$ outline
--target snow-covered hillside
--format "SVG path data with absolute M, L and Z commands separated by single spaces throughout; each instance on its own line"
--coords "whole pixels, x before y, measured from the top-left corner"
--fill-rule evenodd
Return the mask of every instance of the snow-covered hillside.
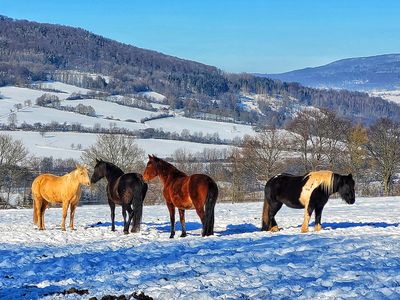
M 376 96 L 381 97 L 386 100 L 388 100 L 396 103 L 400 105 L 400 90 L 388 90 L 386 91 L 374 91 L 370 93 L 372 96 Z
M 79 160 L 82 154 L 83 150 L 87 148 L 96 142 L 96 134 L 86 133 L 64 132 L 46 132 L 43 137 L 37 132 L 11 131 L 7 131 L 6 133 L 17 139 L 22 140 L 31 153 L 40 157 L 51 156 L 54 158 L 73 158 Z M 136 139 L 138 145 L 144 150 L 146 154 L 154 154 L 161 157 L 168 157 L 178 149 L 183 149 L 192 153 L 200 152 L 204 149 L 225 149 L 229 147 L 225 145 L 205 144 L 182 141 L 178 141 L 158 139 Z
M 387 198 L 359 198 L 353 206 L 332 198 L 323 212 L 323 231 L 300 234 L 303 211 L 284 207 L 277 215 L 277 222 L 284 229 L 274 234 L 259 231 L 262 203 L 228 204 L 216 204 L 215 236 L 202 239 L 200 221 L 193 211 L 189 211 L 186 217 L 189 237 L 169 239 L 169 219 L 166 206 L 145 206 L 142 229 L 139 234 L 123 235 L 122 230 L 122 218 L 119 207 L 117 215 L 117 232 L 110 232 L 109 208 L 105 206 L 90 206 L 78 207 L 75 217 L 77 231 L 60 232 L 61 208 L 50 208 L 46 213 L 46 231 L 40 232 L 32 225 L 32 209 L 0 210 L 0 298 L 31 299 L 64 299 L 53 294 L 72 287 L 89 290 L 89 295 L 71 295 L 69 299 L 87 299 L 94 295 L 100 299 L 105 294 L 119 295 L 142 291 L 156 299 L 350 299 L 398 299 L 400 295 L 400 228 L 399 224 L 400 197 Z
M 95 99 L 66 100 L 72 93 L 85 94 L 94 91 L 59 82 L 39 82 L 32 85 L 32 88 L 23 87 L 7 86 L 0 88 L 0 123 L 8 124 L 10 113 L 16 113 L 16 125 L 26 123 L 32 125 L 39 122 L 43 124 L 54 122 L 72 124 L 80 124 L 85 127 L 92 128 L 99 125 L 103 128 L 109 128 L 115 126 L 133 131 L 151 128 L 158 129 L 168 132 L 180 134 L 185 130 L 191 135 L 220 137 L 218 138 L 231 140 L 255 133 L 251 126 L 238 124 L 192 119 L 181 116 L 170 110 L 171 117 L 147 121 L 141 124 L 142 119 L 156 116 L 169 110 L 167 105 L 158 103 L 151 103 L 158 111 L 150 111 L 121 105 L 114 102 Z M 96 135 L 80 133 L 47 133 L 43 138 L 36 132 L 6 132 L 21 139 L 32 153 L 39 156 L 52 156 L 56 158 L 79 158 L 82 150 L 94 143 Z M 200 151 L 204 148 L 227 148 L 227 146 L 186 142 L 171 140 L 138 140 L 139 145 L 143 147 L 146 152 L 164 156 L 171 155 L 176 149 L 183 148 L 191 152 Z M 35 105 L 36 99 L 46 93 L 56 96 L 61 100 L 61 105 L 75 107 L 80 104 L 93 107 L 96 113 L 96 117 L 87 116 L 73 112 Z M 140 94 L 154 101 L 162 102 L 165 97 L 155 92 L 147 92 Z M 80 145 L 79 150 L 72 146 Z M 29 99 L 32 105 L 26 104 Z M 118 98 L 123 96 L 113 96 Z

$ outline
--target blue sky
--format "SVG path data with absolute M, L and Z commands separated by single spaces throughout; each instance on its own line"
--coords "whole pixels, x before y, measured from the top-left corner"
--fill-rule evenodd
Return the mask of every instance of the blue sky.
M 63 1 L 51 0 L 30 1 L 14 0 L 0 0 L 0 14 L 19 19 L 23 19 L 81 27 L 90 31 L 125 43 L 216 66 L 228 72 L 249 72 L 272 73 L 325 64 L 338 59 L 392 53 L 400 53 L 400 1 L 394 0 L 232 0 L 185 0 L 129 1 L 73 0 Z

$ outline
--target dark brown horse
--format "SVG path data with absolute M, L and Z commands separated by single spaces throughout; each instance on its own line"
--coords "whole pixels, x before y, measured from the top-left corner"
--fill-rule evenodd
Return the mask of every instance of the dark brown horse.
M 142 216 L 143 207 L 143 203 L 147 192 L 148 186 L 143 180 L 142 175 L 137 173 L 125 173 L 119 168 L 112 163 L 96 159 L 96 165 L 91 179 L 91 183 L 95 183 L 104 177 L 108 180 L 107 189 L 108 202 L 111 210 L 112 231 L 115 231 L 115 206 L 117 204 L 122 206 L 122 212 L 124 220 L 124 233 L 128 234 L 131 221 L 133 220 L 133 223 L 131 232 L 136 232 L 140 231 L 140 224 Z M 128 213 L 128 221 L 127 218 L 127 211 Z
M 214 209 L 218 195 L 218 188 L 213 179 L 206 175 L 202 174 L 196 174 L 188 176 L 169 163 L 154 156 L 150 156 L 143 176 L 145 181 L 149 181 L 158 176 L 163 184 L 163 194 L 170 214 L 171 230 L 170 238 L 173 238 L 175 234 L 175 207 L 179 209 L 180 220 L 182 227 L 182 232 L 181 237 L 186 237 L 185 210 L 191 209 L 195 209 L 202 222 L 203 227 L 202 232 L 202 236 L 206 236 L 213 235 L 214 221 Z

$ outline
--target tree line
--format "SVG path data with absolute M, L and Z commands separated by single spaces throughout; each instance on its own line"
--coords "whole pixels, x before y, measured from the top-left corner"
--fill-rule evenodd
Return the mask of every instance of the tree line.
M 356 181 L 357 194 L 363 196 L 400 195 L 400 124 L 387 118 L 380 119 L 368 127 L 361 124 L 353 124 L 330 110 L 306 110 L 299 113 L 285 129 L 278 129 L 270 126 L 259 129 L 255 135 L 245 137 L 239 145 L 222 150 L 206 149 L 199 153 L 192 153 L 179 149 L 166 159 L 180 169 L 188 173 L 206 173 L 215 179 L 220 189 L 219 201 L 230 201 L 235 202 L 244 201 L 261 200 L 263 188 L 267 180 L 278 173 L 285 172 L 296 174 L 304 174 L 310 171 L 328 169 L 341 174 L 352 173 Z M 4 207 L 17 197 L 20 205 L 30 205 L 30 185 L 34 177 L 41 173 L 47 172 L 62 175 L 72 170 L 77 161 L 54 159 L 50 157 L 42 158 L 33 158 L 19 140 L 13 140 L 8 134 L 0 134 L 0 196 Z M 81 159 L 92 168 L 96 157 L 113 162 L 125 171 L 142 173 L 146 159 L 144 152 L 137 144 L 134 137 L 122 134 L 108 133 L 98 135 L 96 143 L 83 151 Z M 101 183 L 85 191 L 82 203 L 106 203 L 105 183 Z M 163 202 L 160 181 L 151 182 L 146 204 Z

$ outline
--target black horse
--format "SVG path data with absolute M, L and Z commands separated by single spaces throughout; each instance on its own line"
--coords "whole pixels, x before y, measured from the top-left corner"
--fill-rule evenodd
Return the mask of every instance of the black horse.
M 140 224 L 142 216 L 143 207 L 143 203 L 147 192 L 148 186 L 143 180 L 142 175 L 137 173 L 125 173 L 119 168 L 112 163 L 96 159 L 96 165 L 91 179 L 91 183 L 95 183 L 104 177 L 108 180 L 107 189 L 108 202 L 111 210 L 112 231 L 115 231 L 115 205 L 117 204 L 122 206 L 122 212 L 124 220 L 124 233 L 128 234 L 131 221 L 133 220 L 131 232 L 136 232 L 140 231 Z M 127 218 L 127 211 L 128 213 L 128 221 Z
M 307 232 L 310 218 L 315 209 L 315 225 L 314 230 L 317 231 L 321 230 L 321 219 L 322 211 L 330 196 L 334 193 L 338 192 L 342 199 L 349 204 L 353 204 L 355 201 L 354 181 L 351 174 L 347 175 L 341 175 L 328 171 L 311 172 L 303 176 L 296 176 L 289 174 L 279 174 L 269 180 L 265 187 L 265 195 L 262 220 L 262 230 L 271 231 L 279 231 L 275 218 L 276 214 L 285 203 L 288 207 L 300 209 L 304 207 L 304 221 L 301 228 L 301 232 Z

